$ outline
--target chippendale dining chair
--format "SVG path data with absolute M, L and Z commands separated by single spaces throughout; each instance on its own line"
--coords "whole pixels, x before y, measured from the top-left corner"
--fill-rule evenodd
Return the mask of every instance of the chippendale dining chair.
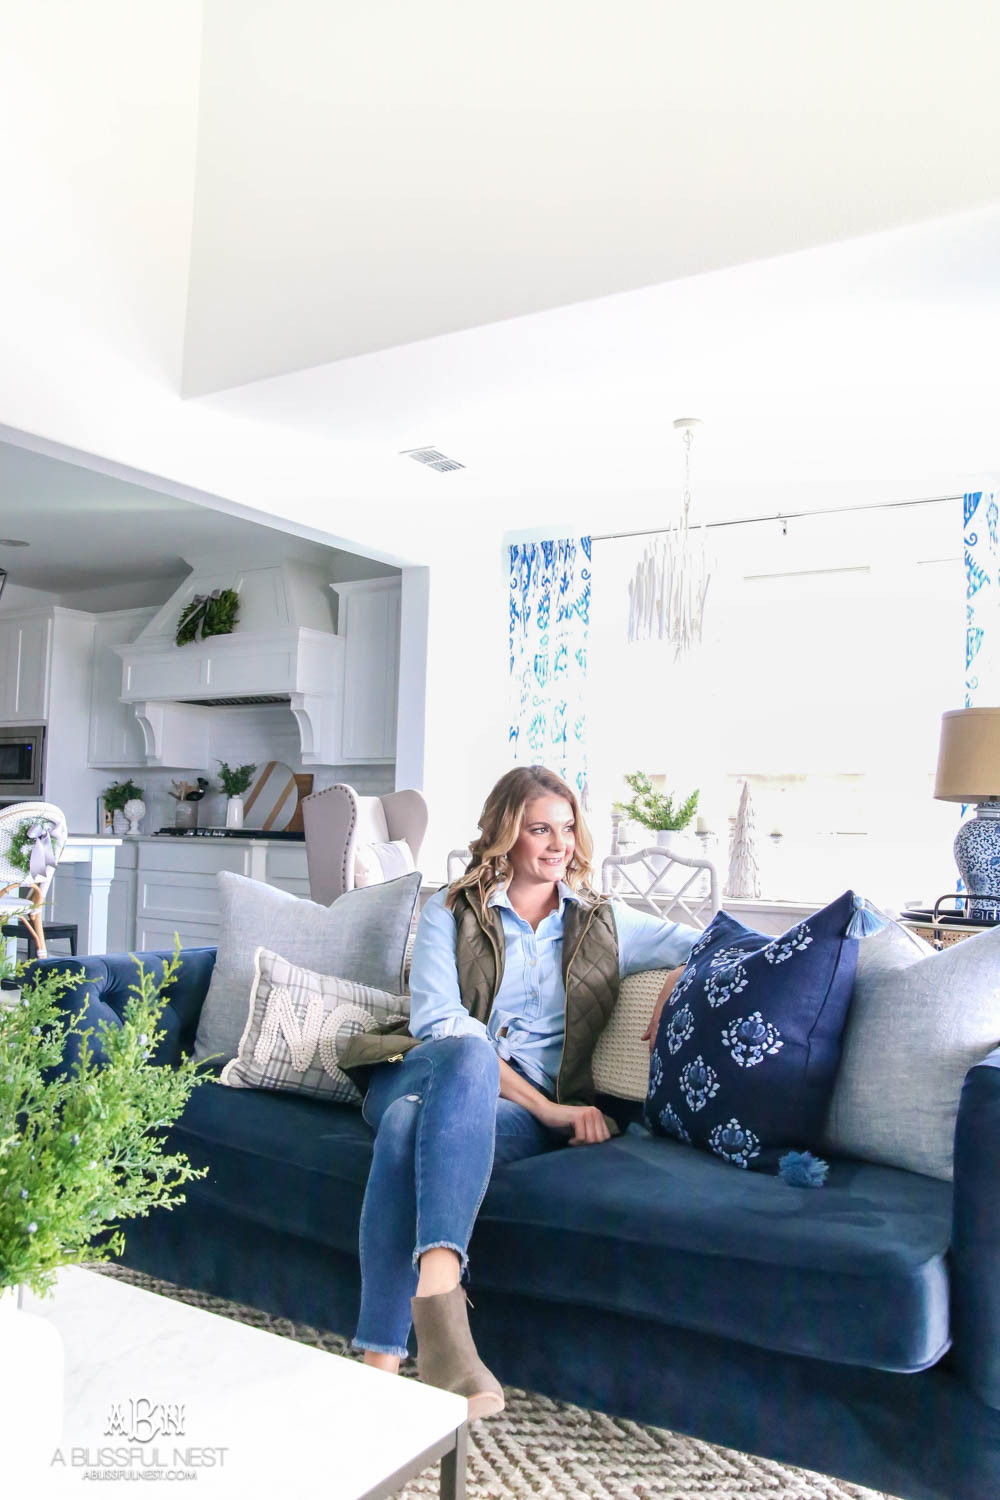
M 602 891 L 618 898 L 632 898 L 639 907 L 666 919 L 682 922 L 703 929 L 720 909 L 721 901 L 718 873 L 713 863 L 705 858 L 652 846 L 626 854 L 609 856 L 602 861 Z

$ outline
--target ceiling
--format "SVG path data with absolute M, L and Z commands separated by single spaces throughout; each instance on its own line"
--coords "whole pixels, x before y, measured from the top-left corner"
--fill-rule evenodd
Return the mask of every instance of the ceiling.
M 983 3 L 845 0 L 827 8 L 785 0 L 750 6 L 743 0 L 618 0 L 507 0 L 501 16 L 460 0 L 330 6 L 326 0 L 205 0 L 184 386 L 188 395 L 222 388 L 960 211 L 1000 197 L 1000 131 L 995 104 L 995 60 L 1000 51 L 1000 8 Z
M 142 581 L 163 584 L 157 595 L 165 599 L 173 586 L 190 573 L 189 563 L 207 554 L 225 552 L 245 562 L 290 558 L 323 563 L 332 577 L 377 576 L 388 569 L 258 524 L 10 444 L 0 441 L 0 567 L 8 570 L 11 584 L 65 596 Z M 26 548 L 4 545 L 10 537 L 29 544 Z
M 977 0 L 842 0 L 836 7 L 738 0 L 623 0 L 613 10 L 595 0 L 510 0 L 501 14 L 454 0 L 373 0 L 355 7 L 311 0 L 184 0 L 185 24 L 97 0 L 44 50 L 45 18 L 26 9 L 22 106 L 37 109 L 19 145 L 18 276 L 53 326 L 51 365 L 33 312 L 0 414 L 49 452 L 0 451 L 0 534 L 32 535 L 32 551 L 11 554 L 22 582 L 81 589 L 179 568 L 187 546 L 204 551 L 257 516 L 395 562 L 427 562 L 503 533 L 610 532 L 661 524 L 679 499 L 682 453 L 671 419 L 702 417 L 694 448 L 695 510 L 714 518 L 956 492 L 1000 470 L 995 351 L 1000 345 L 1000 116 L 994 104 L 1000 9 Z M 439 475 L 401 451 L 432 443 L 466 467 Z M 106 473 L 80 472 L 61 443 L 101 455 Z M 148 28 L 147 74 L 122 67 Z M 83 328 L 69 361 L 56 335 Z

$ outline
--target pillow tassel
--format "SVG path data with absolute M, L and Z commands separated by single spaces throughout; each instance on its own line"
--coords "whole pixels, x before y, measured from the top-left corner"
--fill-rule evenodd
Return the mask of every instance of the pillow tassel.
M 809 1152 L 789 1151 L 779 1161 L 779 1177 L 790 1186 L 805 1188 L 820 1188 L 824 1187 L 829 1168 L 828 1163 Z
M 864 938 L 880 931 L 888 925 L 886 919 L 879 913 L 862 896 L 854 895 L 853 899 L 854 911 L 846 930 L 846 936 L 856 939 Z

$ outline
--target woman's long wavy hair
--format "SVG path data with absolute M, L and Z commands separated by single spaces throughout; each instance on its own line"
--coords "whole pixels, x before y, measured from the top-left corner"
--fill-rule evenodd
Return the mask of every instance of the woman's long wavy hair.
M 572 890 L 590 889 L 592 871 L 593 841 L 580 809 L 576 795 L 564 780 L 542 765 L 514 767 L 502 776 L 488 795 L 479 819 L 480 837 L 471 843 L 471 861 L 464 874 L 450 885 L 445 905 L 452 908 L 460 890 L 477 891 L 483 910 L 493 890 L 508 880 L 512 872 L 509 855 L 521 832 L 527 803 L 547 794 L 565 799 L 573 810 L 575 845 L 573 856 L 567 867 L 566 880 Z

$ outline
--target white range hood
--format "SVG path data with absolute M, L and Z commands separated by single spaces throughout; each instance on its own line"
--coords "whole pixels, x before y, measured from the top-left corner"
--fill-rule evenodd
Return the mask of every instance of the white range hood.
M 132 643 L 115 647 L 123 662 L 122 700 L 132 703 L 144 736 L 148 764 L 174 767 L 207 764 L 210 727 L 214 713 L 231 705 L 287 703 L 298 724 L 303 764 L 335 764 L 339 761 L 345 642 L 334 632 L 330 601 L 330 581 L 325 571 L 294 560 L 237 567 L 230 557 L 193 562 L 191 574 Z M 195 597 L 231 587 L 240 595 L 238 623 L 231 634 L 177 646 L 174 639 L 181 613 Z

